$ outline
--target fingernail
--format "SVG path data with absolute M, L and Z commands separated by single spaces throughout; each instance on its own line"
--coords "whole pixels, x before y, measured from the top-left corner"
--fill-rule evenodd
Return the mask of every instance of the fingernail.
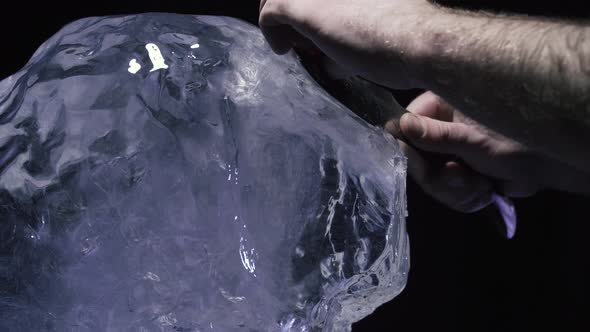
M 400 125 L 402 129 L 403 134 L 407 137 L 411 139 L 420 139 L 424 136 L 425 130 L 424 123 L 422 119 L 415 115 L 411 113 L 405 113 L 400 120 Z
M 399 121 L 395 119 L 389 119 L 391 120 L 387 121 L 384 127 L 386 131 L 393 135 L 396 138 L 403 138 L 403 134 L 402 134 Z

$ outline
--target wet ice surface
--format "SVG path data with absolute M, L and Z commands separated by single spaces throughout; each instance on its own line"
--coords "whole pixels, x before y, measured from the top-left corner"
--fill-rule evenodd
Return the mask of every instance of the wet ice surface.
M 273 55 L 256 27 L 234 19 L 166 14 L 147 14 L 138 16 L 90 18 L 71 23 L 44 44 L 23 69 L 0 83 L 0 331 L 342 331 L 399 293 L 405 285 L 408 268 L 408 246 L 405 228 L 405 160 L 394 141 L 338 103 L 313 81 L 293 55 L 280 57 Z

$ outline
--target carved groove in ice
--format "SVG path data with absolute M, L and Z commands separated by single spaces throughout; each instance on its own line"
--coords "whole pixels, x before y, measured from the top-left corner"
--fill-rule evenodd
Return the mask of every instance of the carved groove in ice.
M 405 220 L 405 160 L 394 141 L 334 100 L 310 78 L 294 56 L 274 56 L 256 27 L 234 19 L 164 14 L 148 14 L 124 17 L 90 18 L 71 23 L 41 46 L 24 69 L 0 82 L 0 331 L 343 331 L 403 290 L 409 265 Z

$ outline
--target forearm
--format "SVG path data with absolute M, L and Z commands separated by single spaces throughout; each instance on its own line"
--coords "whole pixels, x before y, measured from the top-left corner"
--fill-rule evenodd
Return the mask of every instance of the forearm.
M 413 62 L 421 87 L 434 92 L 471 117 L 497 131 L 522 142 L 533 148 L 583 169 L 590 170 L 590 26 L 579 25 L 517 17 L 503 17 L 468 13 L 441 9 L 441 13 L 425 19 L 416 31 L 423 31 L 414 37 L 423 42 L 413 54 L 417 55 Z

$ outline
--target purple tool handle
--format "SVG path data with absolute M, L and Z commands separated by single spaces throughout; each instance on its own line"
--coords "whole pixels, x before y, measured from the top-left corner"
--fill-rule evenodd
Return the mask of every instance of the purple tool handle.
M 517 218 L 515 208 L 513 202 L 509 199 L 505 197 L 501 196 L 497 194 L 493 194 L 493 198 L 494 202 L 500 213 L 503 219 L 506 230 L 506 237 L 509 239 L 513 238 L 515 234 L 517 223 Z

